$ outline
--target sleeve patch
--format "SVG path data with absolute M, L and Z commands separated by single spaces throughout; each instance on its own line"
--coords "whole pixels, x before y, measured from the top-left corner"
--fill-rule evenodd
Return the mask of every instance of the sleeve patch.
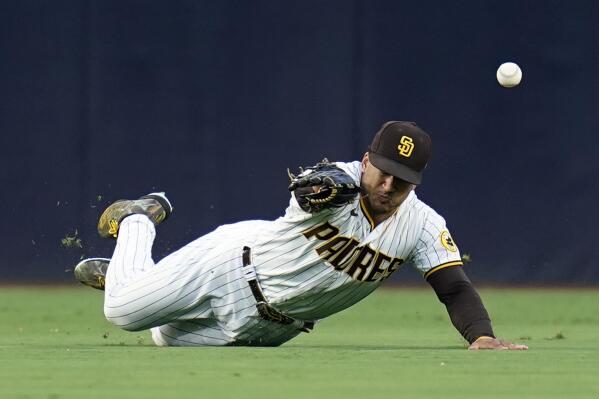
M 446 249 L 451 252 L 456 252 L 459 250 L 458 249 L 450 234 L 447 230 L 443 230 L 441 234 L 440 239 L 442 246 Z

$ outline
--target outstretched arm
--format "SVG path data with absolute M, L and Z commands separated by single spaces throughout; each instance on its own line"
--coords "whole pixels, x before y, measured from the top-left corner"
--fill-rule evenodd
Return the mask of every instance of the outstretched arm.
M 429 276 L 427 280 L 436 292 L 438 298 L 446 307 L 452 322 L 455 327 L 470 344 L 469 349 L 475 350 L 480 349 L 528 349 L 527 346 L 514 344 L 497 339 L 493 332 L 490 319 L 481 299 L 460 265 L 439 270 Z

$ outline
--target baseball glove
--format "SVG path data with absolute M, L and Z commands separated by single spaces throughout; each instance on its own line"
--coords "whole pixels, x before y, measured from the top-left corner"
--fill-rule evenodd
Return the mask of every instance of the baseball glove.
M 300 174 L 294 175 L 288 170 L 290 181 L 289 190 L 295 192 L 296 198 L 301 208 L 306 212 L 313 213 L 332 207 L 341 207 L 353 201 L 356 196 L 360 191 L 360 187 L 356 185 L 352 177 L 333 163 L 329 162 L 326 158 L 319 163 L 313 166 L 306 168 L 300 168 Z

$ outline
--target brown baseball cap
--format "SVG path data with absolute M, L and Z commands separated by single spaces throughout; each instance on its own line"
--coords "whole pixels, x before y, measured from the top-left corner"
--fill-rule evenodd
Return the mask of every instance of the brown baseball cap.
M 369 153 L 369 161 L 377 168 L 384 172 L 403 180 L 416 185 L 420 184 L 422 180 L 422 174 L 431 156 L 432 150 L 432 142 L 430 136 L 413 122 L 401 121 L 390 121 L 383 124 L 377 133 L 368 149 Z

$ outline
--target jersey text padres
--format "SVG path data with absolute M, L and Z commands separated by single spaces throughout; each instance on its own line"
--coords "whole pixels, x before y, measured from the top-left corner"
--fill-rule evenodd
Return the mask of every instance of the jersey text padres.
M 402 259 L 391 257 L 366 245 L 360 246 L 360 242 L 352 237 L 346 237 L 339 235 L 339 228 L 333 226 L 327 222 L 322 223 L 303 233 L 304 236 L 309 239 L 314 237 L 325 242 L 315 249 L 321 259 L 329 263 L 337 270 L 345 272 L 355 280 L 362 281 L 381 281 L 387 278 L 403 263 Z

